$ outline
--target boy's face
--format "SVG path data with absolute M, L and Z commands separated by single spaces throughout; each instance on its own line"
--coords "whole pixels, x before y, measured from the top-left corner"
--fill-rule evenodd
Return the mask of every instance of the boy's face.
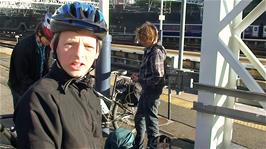
M 149 40 L 144 40 L 146 41 L 139 41 L 141 45 L 148 48 L 149 47 L 153 46 L 154 44 L 154 42 Z
M 50 42 L 51 41 L 46 38 L 48 37 L 42 36 L 40 38 L 41 43 L 45 46 L 49 46 Z
M 44 46 L 49 46 L 51 41 L 46 37 L 40 33 L 38 31 L 36 38 L 36 40 Z
M 97 47 L 98 49 L 97 43 L 97 39 L 87 32 L 85 31 L 74 32 L 72 31 L 65 31 L 67 32 L 62 32 L 60 35 L 58 44 L 57 49 L 57 56 L 60 63 L 63 68 L 70 76 L 74 77 L 78 77 L 83 76 L 88 73 L 88 72 L 94 61 L 98 56 Z

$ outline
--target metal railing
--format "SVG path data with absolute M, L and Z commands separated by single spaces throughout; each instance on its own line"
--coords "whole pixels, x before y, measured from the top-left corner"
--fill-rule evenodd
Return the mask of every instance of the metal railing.
M 195 102 L 194 101 L 192 110 L 193 109 L 199 112 L 217 115 L 239 120 L 250 122 L 258 124 L 266 125 L 266 110 L 264 115 L 262 115 L 245 111 L 224 107 L 209 105 L 204 105 L 203 103 L 199 102 Z M 214 93 L 222 95 L 225 95 L 233 97 L 256 101 L 261 102 L 266 102 L 266 94 L 264 93 L 258 93 L 234 89 L 228 89 L 220 87 L 212 86 L 203 84 L 195 83 L 194 84 L 194 88 L 200 90 L 198 91 L 202 91 Z

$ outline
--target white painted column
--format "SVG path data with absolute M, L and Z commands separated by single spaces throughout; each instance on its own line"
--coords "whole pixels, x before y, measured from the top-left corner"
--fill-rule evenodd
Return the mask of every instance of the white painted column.
M 161 5 L 159 18 L 160 24 L 159 32 L 160 36 L 160 39 L 159 40 L 162 45 L 163 45 L 163 21 L 165 20 L 165 16 L 163 14 L 163 7 L 164 3 L 163 5 L 163 0 L 161 0 Z
M 239 49 L 243 52 L 262 75 L 266 73 L 265 69 L 251 52 L 241 40 L 240 37 L 241 32 L 257 18 L 261 14 L 266 10 L 266 0 L 261 1 L 242 21 L 242 12 L 245 8 L 252 0 L 204 0 L 204 7 L 202 35 L 201 52 L 200 74 L 199 83 L 202 84 L 227 88 L 236 88 L 236 77 L 239 76 L 251 92 L 264 93 L 262 89 L 251 75 L 239 61 Z M 233 148 L 231 144 L 232 136 L 232 127 L 233 125 L 232 121 L 221 116 L 217 116 L 198 112 L 197 117 L 196 137 L 195 146 L 196 149 L 200 149 Z M 234 99 L 228 98 L 224 95 L 219 95 L 209 92 L 199 91 L 198 101 L 206 105 L 222 106 L 229 108 L 234 108 Z M 260 102 L 261 105 L 266 109 L 266 102 Z
M 222 148 L 227 149 L 225 148 L 230 148 L 231 144 L 232 137 L 233 131 L 233 124 L 234 120 L 229 118 L 225 118 L 224 131 L 223 141 Z M 233 39 L 232 35 L 229 39 L 229 43 L 228 45 L 232 51 L 232 53 L 237 57 L 235 58 L 239 59 L 240 49 L 238 43 L 234 37 Z M 236 89 L 237 75 L 231 67 L 230 66 L 229 73 L 229 77 L 228 88 L 235 89 Z M 232 22 L 232 23 L 230 26 L 232 33 L 233 34 L 239 37 L 241 36 L 241 32 L 235 32 L 234 26 L 235 26 L 241 22 L 242 18 L 242 11 Z M 233 97 L 227 97 L 226 103 L 225 106 L 232 109 L 235 109 L 235 98 Z M 236 6 L 242 0 L 234 0 L 234 2 L 233 6 Z M 232 9 L 234 8 L 229 8 Z
M 217 26 L 219 26 L 219 21 L 221 17 L 220 10 L 221 0 L 204 0 L 204 7 L 202 31 L 201 54 L 200 70 L 199 83 L 215 86 L 225 86 L 228 82 L 228 66 L 224 59 L 218 51 L 217 46 L 217 39 L 219 35 L 219 30 L 217 30 Z M 224 118 L 220 116 L 216 116 L 209 114 L 201 113 L 197 112 L 196 132 L 195 145 L 195 149 L 215 149 L 222 143 L 223 137 Z M 198 101 L 207 105 L 223 105 L 226 97 L 202 91 L 199 91 L 198 97 Z
M 99 0 L 99 7 L 102 12 L 104 16 L 105 22 L 106 20 L 107 27 L 109 30 L 109 1 L 105 0 Z
M 201 53 L 200 74 L 199 83 L 214 86 L 224 87 L 226 88 L 235 86 L 236 75 L 232 73 L 229 65 L 223 56 L 220 52 L 219 46 L 219 40 L 223 40 L 224 44 L 229 45 L 230 37 L 232 33 L 229 24 L 224 25 L 221 22 L 226 16 L 234 7 L 234 1 L 222 0 L 204 0 L 203 20 L 202 37 L 201 49 Z M 208 114 L 198 112 L 197 117 L 195 149 L 208 149 L 225 148 L 230 148 L 232 135 L 232 121 L 229 120 L 225 121 L 225 117 Z M 206 105 L 224 106 L 225 107 L 230 105 L 230 107 L 234 107 L 234 99 L 227 101 L 227 96 L 223 95 L 219 95 L 212 93 L 201 91 L 199 91 L 198 101 Z M 235 54 L 240 53 L 236 51 Z M 228 78 L 233 77 L 231 80 Z

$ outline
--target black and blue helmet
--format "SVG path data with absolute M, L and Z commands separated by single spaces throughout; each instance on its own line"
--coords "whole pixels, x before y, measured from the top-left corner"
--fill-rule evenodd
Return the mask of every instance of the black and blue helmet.
M 88 3 L 80 2 L 75 2 L 71 3 L 65 4 L 58 8 L 53 15 L 51 21 L 51 30 L 55 33 L 66 31 L 86 30 L 97 36 L 98 38 L 102 39 L 105 37 L 107 30 L 107 26 L 102 13 L 99 9 L 96 8 L 92 5 Z

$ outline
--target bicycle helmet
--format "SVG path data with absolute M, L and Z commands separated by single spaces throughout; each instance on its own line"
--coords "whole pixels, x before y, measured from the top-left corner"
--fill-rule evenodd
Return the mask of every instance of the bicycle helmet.
M 51 40 L 53 36 L 53 32 L 51 31 L 50 20 L 52 16 L 52 14 L 50 13 L 46 13 L 42 23 L 42 32 L 45 37 L 47 37 L 47 39 Z
M 64 4 L 56 10 L 51 20 L 51 28 L 54 33 L 59 33 L 63 31 L 72 31 L 79 30 L 83 29 L 88 31 L 95 35 L 100 39 L 102 40 L 105 36 L 107 31 L 107 26 L 105 21 L 103 15 L 100 10 L 99 10 L 92 5 L 87 3 L 81 2 L 74 2 L 72 3 Z

